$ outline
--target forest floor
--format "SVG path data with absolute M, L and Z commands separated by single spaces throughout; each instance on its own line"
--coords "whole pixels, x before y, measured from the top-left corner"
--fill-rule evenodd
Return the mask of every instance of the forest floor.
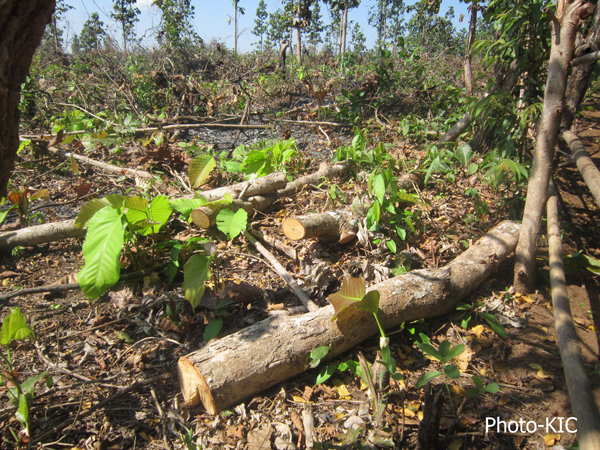
M 426 333 L 435 345 L 444 340 L 467 344 L 468 349 L 456 363 L 464 375 L 450 383 L 452 400 L 444 399 L 439 449 L 519 449 L 566 448 L 575 444 L 576 435 L 567 431 L 565 421 L 572 415 L 555 333 L 549 288 L 543 276 L 548 254 L 541 242 L 537 293 L 525 297 L 512 292 L 512 257 L 463 302 L 502 303 L 505 309 L 507 338 L 498 337 L 484 321 L 472 319 L 466 328 L 461 328 L 462 311 L 422 323 L 407 324 L 404 330 L 390 330 L 391 347 L 405 381 L 384 386 L 387 402 L 381 427 L 377 427 L 367 390 L 360 378 L 337 372 L 331 380 L 316 386 L 318 367 L 286 381 L 217 416 L 208 415 L 200 406 L 185 411 L 176 374 L 177 359 L 204 345 L 203 329 L 215 315 L 210 289 L 195 315 L 185 306 L 179 277 L 168 287 L 157 274 L 120 284 L 92 303 L 79 291 L 13 297 L 0 305 L 1 317 L 17 305 L 35 327 L 36 343 L 23 342 L 10 351 L 22 379 L 47 370 L 55 383 L 51 389 L 40 383 L 31 405 L 33 441 L 40 448 L 124 449 L 185 448 L 183 437 L 191 428 L 194 442 L 206 448 L 291 449 L 306 446 L 306 432 L 302 417 L 312 416 L 315 446 L 322 448 L 416 448 L 418 426 L 423 417 L 424 389 L 414 388 L 417 378 L 440 365 L 424 357 L 408 328 Z M 489 214 L 477 223 L 466 223 L 464 189 L 475 184 L 491 205 L 498 194 L 480 181 L 459 173 L 454 183 L 430 182 L 422 193 L 431 206 L 429 217 L 441 226 L 430 227 L 426 236 L 409 239 L 406 245 L 413 258 L 413 268 L 442 266 L 463 250 L 460 241 L 474 240 L 505 218 L 505 210 L 490 208 Z M 219 243 L 220 274 L 232 287 L 243 281 L 238 302 L 227 307 L 219 338 L 268 317 L 269 310 L 296 305 L 296 297 L 242 237 L 231 243 Z M 329 270 L 328 283 L 311 286 L 312 299 L 321 306 L 327 305 L 326 295 L 338 289 L 343 272 L 362 272 L 370 285 L 389 275 L 390 253 L 377 249 L 366 249 L 356 242 L 325 246 L 314 240 L 291 243 L 304 258 L 301 263 L 277 252 L 277 256 L 296 279 L 305 280 L 310 272 Z M 78 178 L 49 157 L 35 159 L 28 156 L 19 161 L 16 172 L 33 189 L 48 188 L 55 203 L 38 209 L 46 222 L 73 218 L 86 201 L 77 197 L 77 187 L 86 184 L 97 197 L 134 188 L 133 182 L 87 168 Z M 69 282 L 83 265 L 82 238 L 25 248 L 0 260 L 0 294 L 23 288 Z M 555 181 L 559 190 L 565 256 L 581 251 L 600 259 L 600 212 L 574 165 L 558 168 Z M 582 269 L 568 275 L 568 290 L 586 365 L 600 405 L 599 345 L 600 315 L 600 278 Z M 145 164 L 161 170 L 164 182 L 155 190 L 172 198 L 185 194 L 175 186 L 173 173 L 185 173 L 189 157 L 176 145 L 171 145 L 168 157 L 153 159 L 140 145 L 116 156 L 101 148 L 87 156 L 102 160 L 116 159 L 135 168 Z M 330 160 L 334 147 L 352 141 L 352 130 L 321 130 L 317 127 L 290 124 L 283 132 L 295 137 L 304 156 L 305 173 L 316 170 L 319 160 Z M 271 214 L 255 217 L 253 226 L 283 239 L 280 229 L 281 217 L 335 208 L 325 185 L 279 204 Z M 580 135 L 596 163 L 600 166 L 600 98 L 579 120 Z M 20 430 L 4 388 L 0 388 L 0 449 L 13 448 L 11 430 Z M 371 139 L 389 142 L 399 158 L 419 159 L 420 148 L 391 130 L 372 133 Z M 467 397 L 474 374 L 500 384 L 498 393 Z M 356 360 L 359 350 L 373 363 L 379 340 L 374 337 L 333 361 Z M 535 432 L 486 427 L 491 419 L 539 424 Z M 184 303 L 185 326 L 175 326 L 165 315 L 166 305 Z M 205 233 L 175 219 L 169 231 L 175 237 Z M 335 180 L 349 200 L 355 189 L 366 189 L 366 182 Z M 244 130 L 238 143 L 277 135 Z M 441 377 L 432 382 L 438 390 L 444 386 Z M 229 139 L 236 130 L 221 132 Z M 208 144 L 211 136 L 199 136 Z

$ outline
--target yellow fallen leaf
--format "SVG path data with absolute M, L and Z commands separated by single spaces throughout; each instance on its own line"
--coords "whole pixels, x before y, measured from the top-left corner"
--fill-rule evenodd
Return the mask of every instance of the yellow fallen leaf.
M 548 434 L 543 437 L 543 439 L 545 443 L 548 447 L 554 446 L 557 441 L 560 441 L 561 437 L 560 435 L 556 434 Z
M 482 376 L 487 377 L 487 372 L 488 374 L 487 368 L 483 367 L 485 368 L 483 368 L 479 371 Z
M 302 397 L 294 395 L 292 395 L 293 402 L 294 401 L 300 403 L 306 403 L 306 400 Z
M 344 417 L 345 415 L 344 413 L 340 412 L 336 412 L 335 417 L 335 421 L 337 421 Z
M 467 394 L 467 392 L 462 386 L 458 385 L 454 385 L 453 384 L 452 389 L 458 396 L 465 397 Z
M 480 325 L 482 324 L 478 325 L 477 325 L 471 328 L 469 331 L 474 334 L 478 337 L 480 337 L 480 336 L 485 329 L 484 325 Z
M 494 366 L 495 371 L 501 373 L 505 372 L 511 369 L 511 367 L 508 363 L 502 362 L 498 363 Z
M 541 378 L 545 379 L 549 377 L 544 373 L 543 369 L 540 365 L 535 363 L 531 363 L 530 365 L 529 363 L 530 368 L 531 368 L 538 371 L 536 375 L 540 378 Z
M 148 437 L 146 433 L 142 432 L 140 432 L 139 435 L 141 437 L 148 442 L 152 442 L 153 440 L 152 438 Z
M 416 417 L 416 413 L 410 409 L 408 408 L 404 408 L 404 415 L 409 418 L 414 418 Z
M 510 403 L 510 398 L 508 395 L 504 394 L 505 395 L 502 395 L 498 401 L 499 405 L 503 405 L 502 406 L 509 404 L 507 403 Z
M 417 414 L 417 418 L 418 416 L 419 420 L 423 420 L 424 415 L 423 411 L 418 411 Z

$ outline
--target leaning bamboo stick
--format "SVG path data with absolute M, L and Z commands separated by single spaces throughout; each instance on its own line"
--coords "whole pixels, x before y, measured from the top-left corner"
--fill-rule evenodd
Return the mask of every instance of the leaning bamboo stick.
M 600 415 L 592 391 L 583 360 L 570 307 L 565 278 L 562 247 L 562 241 L 560 237 L 558 210 L 558 202 L 555 195 L 554 184 L 550 181 L 550 195 L 547 206 L 548 228 L 550 255 L 550 274 L 556 333 L 573 413 L 577 419 L 576 426 L 579 440 L 580 448 L 588 450 L 600 450 Z
M 590 157 L 585 148 L 575 133 L 568 130 L 562 132 L 563 137 L 571 149 L 573 155 L 573 159 L 576 163 L 579 170 L 583 178 L 599 206 L 600 206 L 600 172 Z

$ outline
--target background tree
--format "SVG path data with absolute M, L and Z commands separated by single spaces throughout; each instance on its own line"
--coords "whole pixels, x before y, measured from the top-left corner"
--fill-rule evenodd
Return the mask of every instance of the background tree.
M 256 17 L 254 21 L 255 26 L 251 32 L 256 36 L 260 38 L 259 45 L 260 43 L 260 50 L 264 52 L 264 46 L 263 37 L 266 33 L 268 29 L 267 19 L 269 15 L 266 8 L 266 4 L 264 0 L 260 0 L 259 4 L 256 11 Z
M 84 24 L 79 36 L 75 35 L 71 46 L 74 53 L 97 51 L 101 48 L 103 40 L 107 35 L 104 29 L 104 23 L 100 20 L 97 12 L 93 12 L 88 20 Z
M 0 197 L 5 197 L 7 192 L 6 188 L 14 165 L 14 161 L 19 147 L 19 124 L 20 116 L 19 105 L 21 98 L 21 86 L 26 80 L 33 56 L 42 39 L 46 25 L 51 20 L 56 4 L 54 0 L 3 0 L 0 10 L 0 46 L 3 50 L 3 56 L 0 60 Z
M 329 4 L 332 10 L 338 10 L 340 15 L 339 47 L 339 51 L 342 56 L 346 50 L 346 37 L 348 25 L 348 13 L 349 9 L 354 8 L 359 6 L 361 0 L 325 0 L 325 3 Z
M 135 23 L 139 21 L 140 10 L 134 6 L 136 4 L 136 0 L 113 0 L 113 11 L 110 16 L 116 21 L 121 23 L 121 27 L 124 51 L 127 51 L 127 43 L 129 39 L 133 34 L 133 28 Z
M 312 48 L 313 53 L 315 53 L 317 48 L 318 44 L 323 42 L 322 38 L 322 34 L 325 28 L 322 18 L 320 5 L 320 1 L 316 1 L 312 3 L 311 19 L 305 31 L 307 38 L 307 42 Z
M 467 35 L 465 46 L 464 63 L 464 80 L 468 95 L 472 95 L 472 82 L 471 59 L 471 49 L 476 36 L 478 3 L 477 0 L 472 0 L 469 8 L 470 14 L 469 29 Z M 469 3 L 469 0 L 465 0 L 466 3 Z
M 63 43 L 64 45 L 63 35 L 64 31 L 62 27 L 62 23 L 65 19 L 67 12 L 74 8 L 63 0 L 58 0 L 56 3 L 56 7 L 51 20 L 45 30 L 43 40 L 43 44 L 44 51 L 58 55 L 63 53 Z
M 269 48 L 275 48 L 279 49 L 280 40 L 287 39 L 290 25 L 290 17 L 284 13 L 284 11 L 279 8 L 277 10 L 269 14 L 269 24 L 267 32 L 268 44 Z
M 359 23 L 357 22 L 351 22 L 351 43 L 352 49 L 355 53 L 360 54 L 366 52 L 366 38 Z
M 192 22 L 194 15 L 194 6 L 191 5 L 191 0 L 154 0 L 152 4 L 160 10 L 161 14 L 161 21 L 158 28 L 157 39 L 168 51 L 173 51 L 182 56 L 186 54 L 186 50 L 190 45 L 194 45 L 202 42 L 201 38 L 196 34 Z
M 234 12 L 233 18 L 234 28 L 234 55 L 237 55 L 237 49 L 238 33 L 237 29 L 238 21 L 237 23 L 238 15 L 239 14 L 243 15 L 245 12 L 244 8 L 239 7 L 239 0 L 233 0 Z M 231 17 L 228 22 L 231 23 Z
M 452 20 L 454 16 L 454 10 L 451 6 L 444 16 L 439 16 L 439 3 L 437 3 L 437 8 L 429 2 L 420 2 L 407 8 L 407 11 L 412 11 L 413 13 L 407 24 L 407 42 L 410 46 L 419 47 L 427 53 L 432 54 L 443 52 L 451 54 L 462 54 L 464 40 L 457 32 L 453 24 Z
M 368 23 L 376 27 L 377 33 L 377 37 L 376 46 L 384 48 L 391 44 L 396 49 L 397 45 L 396 38 L 404 34 L 404 20 L 402 16 L 406 10 L 404 4 L 403 0 L 378 0 L 375 4 L 371 6 L 368 17 Z

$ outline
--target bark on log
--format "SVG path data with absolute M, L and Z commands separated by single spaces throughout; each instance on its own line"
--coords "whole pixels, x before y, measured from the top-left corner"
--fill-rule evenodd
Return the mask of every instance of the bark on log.
M 76 228 L 74 225 L 74 219 L 61 222 L 56 222 L 33 226 L 26 228 L 8 232 L 0 233 L 0 252 L 7 252 L 18 246 L 31 246 L 51 242 L 62 239 L 84 236 L 87 230 Z
M 535 151 L 530 175 L 519 243 L 516 252 L 514 271 L 514 286 L 516 291 L 522 293 L 532 292 L 534 288 L 535 276 L 536 250 L 540 233 L 542 217 L 547 198 L 549 181 L 551 176 L 554 151 L 558 136 L 565 95 L 568 67 L 574 51 L 576 33 L 580 17 L 587 12 L 588 4 L 579 1 L 567 4 L 560 20 L 555 17 L 552 22 L 552 43 L 543 109 L 535 145 Z
M 299 178 L 292 182 L 288 183 L 286 187 L 276 192 L 279 198 L 290 197 L 294 195 L 304 188 L 308 188 L 313 189 L 316 185 L 320 184 L 323 178 L 332 178 L 344 176 L 347 166 L 344 164 L 329 165 L 331 164 L 324 162 L 320 166 L 317 172 Z
M 292 317 L 272 317 L 207 345 L 199 350 L 179 359 L 178 374 L 186 405 L 190 407 L 202 402 L 207 412 L 214 414 L 305 370 L 305 360 L 310 351 L 319 346 L 329 345 L 331 356 L 340 355 L 379 331 L 372 314 L 353 308 L 346 308 L 335 323 L 331 322 L 334 308 L 330 305 L 314 312 Z M 419 270 L 395 277 L 371 287 L 380 293 L 379 319 L 385 329 L 406 321 L 439 316 L 453 311 L 457 302 L 486 278 L 516 247 L 520 225 L 506 220 L 486 234 L 480 241 L 443 268 L 436 270 Z
M 199 207 L 192 211 L 191 216 L 193 223 L 202 229 L 207 229 L 216 224 L 216 219 L 220 211 L 231 207 L 234 212 L 240 209 L 243 209 L 250 215 L 257 211 L 266 211 L 278 198 L 274 195 L 266 195 L 264 196 L 255 196 L 246 200 L 248 201 L 234 200 L 231 204 L 225 203 L 216 203 Z
M 21 86 L 26 80 L 34 53 L 41 41 L 46 25 L 51 19 L 55 6 L 55 0 L 2 0 L 0 10 L 0 197 L 6 197 L 6 188 L 12 171 L 19 146 L 19 133 Z
M 573 154 L 573 158 L 583 178 L 595 199 L 600 208 L 600 172 L 587 152 L 584 146 L 578 138 L 576 134 L 570 131 L 566 130 L 561 134 L 569 146 Z
M 549 243 L 550 255 L 550 274 L 554 315 L 557 338 L 573 413 L 577 419 L 577 432 L 581 449 L 600 450 L 600 415 L 594 397 L 582 356 L 580 345 L 570 307 L 564 270 L 562 243 L 560 236 L 558 208 L 558 202 L 554 193 L 554 187 L 551 183 L 550 190 L 550 196 L 547 207 Z
M 298 240 L 316 237 L 323 241 L 337 241 L 342 244 L 347 243 L 355 237 L 358 227 L 357 222 L 350 213 L 339 211 L 319 213 L 295 217 L 288 217 L 282 223 L 282 230 L 285 236 L 291 240 Z
M 239 197 L 243 198 L 272 193 L 286 187 L 288 183 L 284 174 L 280 172 L 274 172 L 263 177 L 226 186 L 206 191 L 199 191 L 197 192 L 210 202 L 221 200 L 225 194 L 230 193 L 234 199 Z M 193 198 L 195 194 L 184 197 L 185 198 Z
M 451 128 L 437 143 L 442 143 L 453 142 L 468 128 L 471 123 L 471 117 L 468 111 L 459 121 L 454 124 Z

